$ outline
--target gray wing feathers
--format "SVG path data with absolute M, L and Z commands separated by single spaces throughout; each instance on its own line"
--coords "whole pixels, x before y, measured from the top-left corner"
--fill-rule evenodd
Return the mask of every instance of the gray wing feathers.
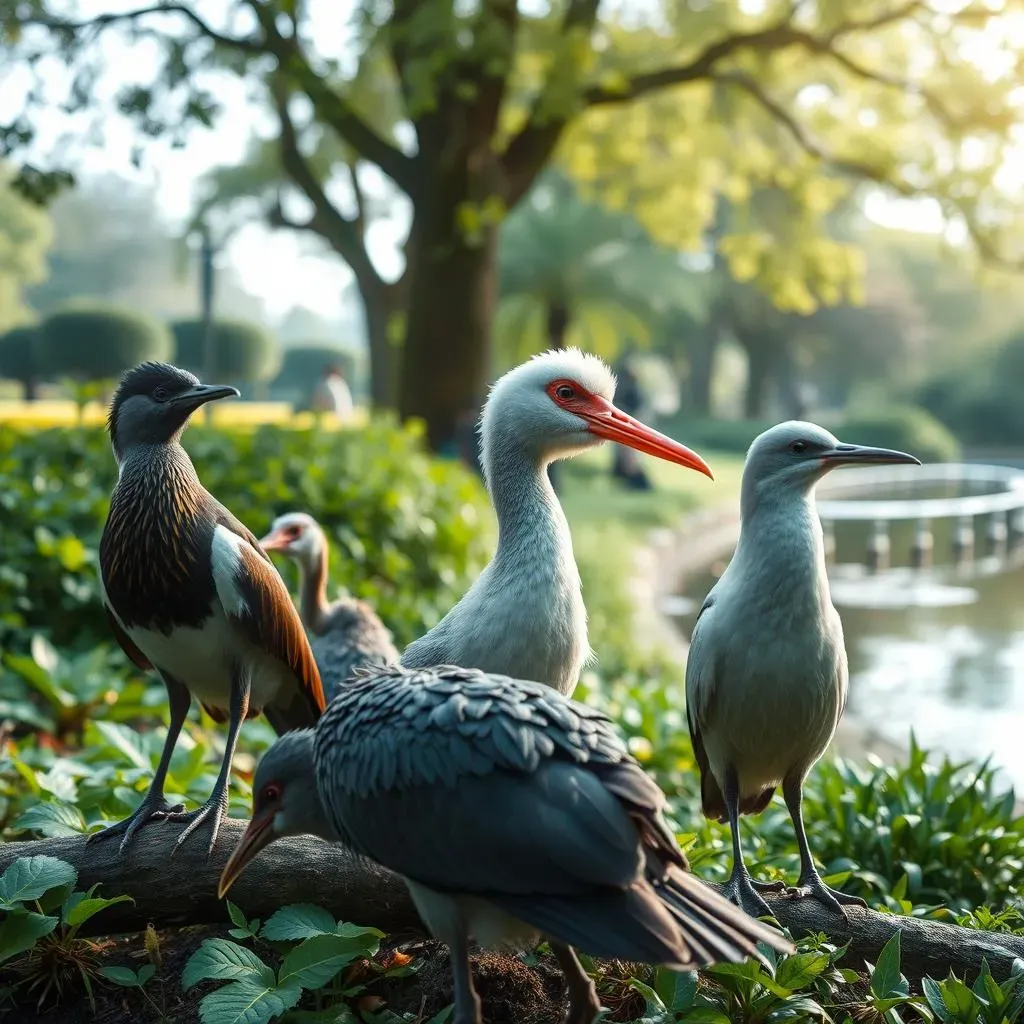
M 546 895 L 580 895 L 598 886 L 623 887 L 640 878 L 643 866 L 636 829 L 625 809 L 592 773 L 572 764 L 548 762 L 530 776 L 499 772 L 461 779 L 456 790 L 443 785 L 387 791 L 363 798 L 333 790 L 323 795 L 340 831 L 363 854 L 434 890 L 494 897 L 499 894 Z

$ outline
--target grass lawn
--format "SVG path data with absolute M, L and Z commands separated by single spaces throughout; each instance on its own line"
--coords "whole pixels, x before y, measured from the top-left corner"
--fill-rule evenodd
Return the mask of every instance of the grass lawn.
M 560 498 L 574 532 L 596 526 L 620 525 L 642 543 L 650 529 L 665 527 L 677 527 L 685 515 L 703 506 L 738 501 L 743 463 L 743 455 L 701 451 L 715 474 L 714 482 L 696 472 L 656 459 L 643 457 L 645 468 L 654 485 L 652 491 L 629 491 L 610 475 L 609 469 L 613 455 L 610 445 L 601 448 L 560 464 Z

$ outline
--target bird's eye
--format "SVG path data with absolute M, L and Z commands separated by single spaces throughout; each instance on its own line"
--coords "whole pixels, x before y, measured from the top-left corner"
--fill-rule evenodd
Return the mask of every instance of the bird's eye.
M 790 451 L 795 454 L 802 454 L 807 450 L 808 446 L 807 442 L 800 440 L 798 440 L 791 443 L 789 447 Z
M 563 384 L 557 387 L 555 391 L 556 396 L 563 401 L 567 401 L 576 397 L 576 391 L 571 385 Z
M 280 800 L 281 794 L 281 787 L 276 783 L 269 783 L 262 788 L 260 795 L 261 804 L 274 803 Z
M 301 532 L 300 528 L 297 526 L 292 526 L 287 529 L 286 534 L 290 539 L 296 539 L 300 536 Z
M 161 385 L 155 388 L 152 393 L 153 399 L 158 402 L 165 402 L 168 396 L 167 389 Z

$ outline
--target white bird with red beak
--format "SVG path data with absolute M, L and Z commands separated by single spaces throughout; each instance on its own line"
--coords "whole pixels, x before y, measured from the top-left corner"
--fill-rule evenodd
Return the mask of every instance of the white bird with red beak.
M 608 439 L 714 478 L 705 461 L 690 449 L 619 410 L 612 404 L 616 378 L 602 360 L 573 348 L 542 354 L 506 373 L 491 389 L 480 423 L 483 470 L 499 524 L 498 547 L 493 559 L 463 598 L 428 634 L 408 645 L 401 664 L 410 669 L 452 664 L 544 683 L 569 696 L 590 653 L 586 612 L 568 524 L 546 473 L 551 461 L 575 456 Z

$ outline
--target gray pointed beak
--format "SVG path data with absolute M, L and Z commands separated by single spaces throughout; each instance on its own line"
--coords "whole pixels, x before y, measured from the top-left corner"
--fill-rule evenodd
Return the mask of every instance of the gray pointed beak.
M 240 392 L 232 386 L 199 384 L 182 393 L 175 396 L 171 399 L 171 404 L 184 406 L 190 410 L 193 410 L 212 401 L 230 397 L 240 397 Z
M 838 444 L 833 448 L 822 453 L 820 457 L 825 464 L 830 467 L 849 465 L 867 465 L 904 464 L 921 465 L 920 460 L 910 454 L 885 448 L 847 444 Z

